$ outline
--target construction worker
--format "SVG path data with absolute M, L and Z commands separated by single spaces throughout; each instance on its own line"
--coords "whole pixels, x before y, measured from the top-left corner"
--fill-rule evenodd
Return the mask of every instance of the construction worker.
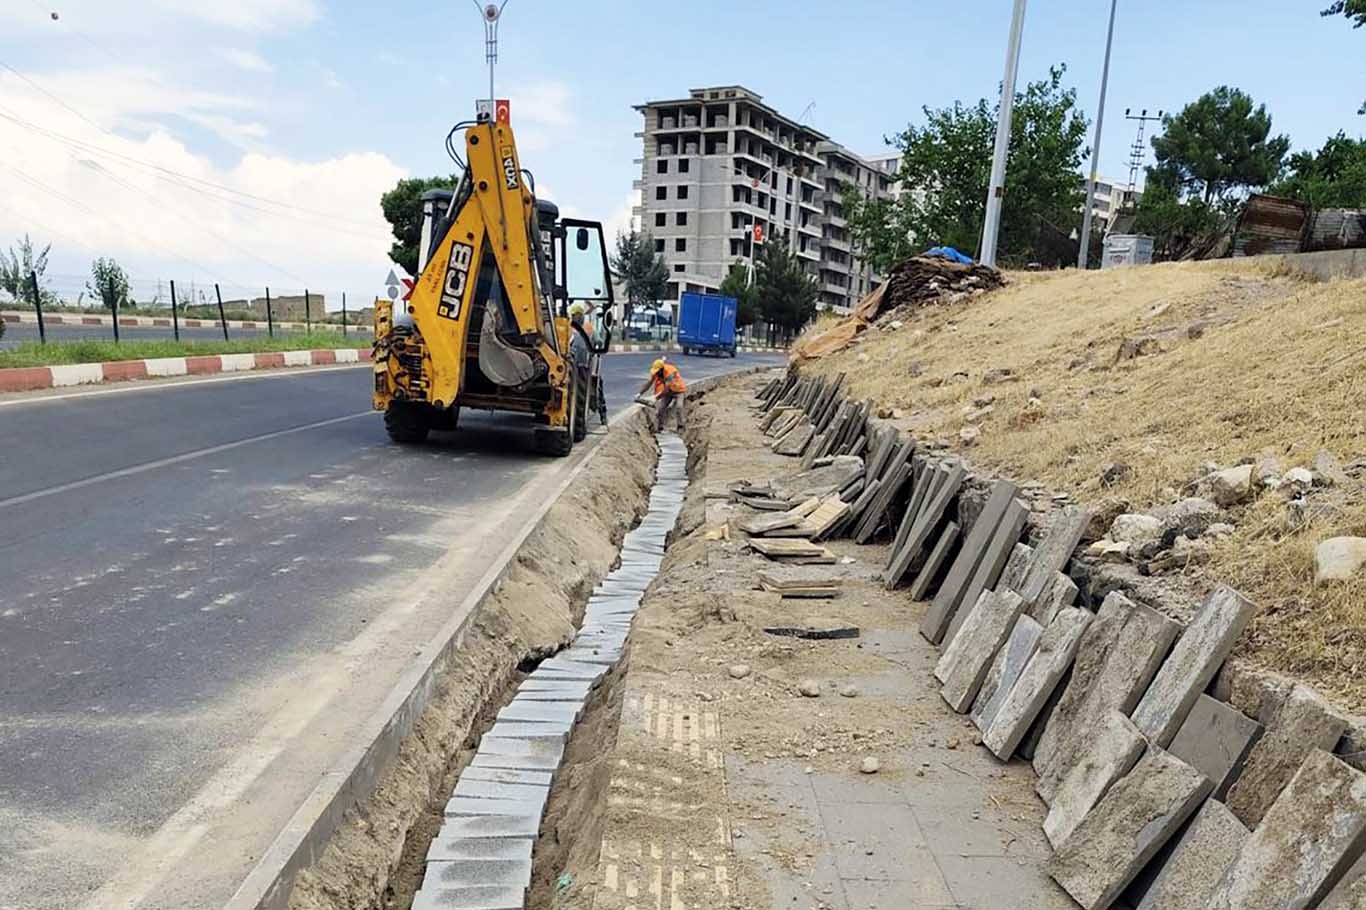
M 662 356 L 652 363 L 649 375 L 637 394 L 639 399 L 653 383 L 655 397 L 656 429 L 662 431 L 665 427 L 670 405 L 677 403 L 677 427 L 680 432 L 684 428 L 686 386 L 679 369 Z

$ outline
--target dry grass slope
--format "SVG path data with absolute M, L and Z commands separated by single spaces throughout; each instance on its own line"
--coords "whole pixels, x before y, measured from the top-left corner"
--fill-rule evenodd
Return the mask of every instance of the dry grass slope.
M 973 417 L 981 432 L 971 458 L 1015 477 L 1036 479 L 1089 500 L 1118 494 L 1138 509 L 1176 499 L 1206 459 L 1224 465 L 1273 454 L 1287 467 L 1307 465 L 1321 447 L 1346 462 L 1366 452 L 1366 279 L 1317 283 L 1301 279 L 1279 259 L 1172 264 L 1099 272 L 1014 275 L 1011 286 L 976 298 L 917 311 L 896 331 L 869 330 L 853 347 L 804 368 L 825 373 L 847 372 L 851 394 L 904 410 L 918 434 L 954 440 L 978 401 L 992 395 L 991 412 Z M 1263 666 L 1301 675 L 1361 708 L 1366 702 L 1366 581 L 1313 589 L 1311 552 L 1319 539 L 1338 534 L 1366 534 L 1366 498 L 1359 489 L 1336 491 L 1330 512 L 1297 532 L 1285 527 L 1283 498 L 1267 497 L 1242 515 L 1236 532 L 1190 580 L 1204 586 L 1221 579 L 1244 589 L 1263 609 L 1241 651 Z M 1116 486 L 1102 491 L 1099 476 L 1114 461 L 1132 468 Z M 984 374 L 1003 368 L 1012 372 L 1004 382 L 987 382 Z

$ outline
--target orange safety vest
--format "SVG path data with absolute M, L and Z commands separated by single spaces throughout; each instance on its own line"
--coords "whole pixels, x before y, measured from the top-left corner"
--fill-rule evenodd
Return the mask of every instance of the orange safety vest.
M 655 396 L 662 396 L 666 389 L 672 393 L 679 394 L 686 392 L 686 386 L 677 367 L 667 363 L 659 370 L 652 374 Z

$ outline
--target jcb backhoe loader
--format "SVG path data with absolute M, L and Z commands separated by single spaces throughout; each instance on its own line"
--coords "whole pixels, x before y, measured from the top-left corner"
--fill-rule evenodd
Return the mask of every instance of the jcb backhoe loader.
M 436 191 L 425 195 L 418 278 L 407 300 L 375 306 L 374 409 L 383 411 L 387 432 L 396 443 L 421 443 L 431 430 L 455 429 L 461 408 L 523 412 L 531 416 L 538 451 L 564 457 L 586 435 L 588 413 L 597 412 L 605 423 L 598 359 L 610 344 L 613 295 L 601 223 L 559 218 L 555 205 L 535 198 L 533 178 L 521 168 L 511 125 L 483 118 L 453 127 L 446 147 L 459 129 L 465 131 L 466 163 L 454 192 Z M 596 318 L 570 320 L 569 307 L 581 301 Z

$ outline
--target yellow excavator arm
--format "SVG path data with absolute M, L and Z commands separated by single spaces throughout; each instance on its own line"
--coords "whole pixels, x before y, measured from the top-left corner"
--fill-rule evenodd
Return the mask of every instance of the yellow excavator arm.
M 482 119 L 465 129 L 466 171 L 441 219 L 429 218 L 423 240 L 427 257 L 407 302 L 376 318 L 374 407 L 384 412 L 389 435 L 401 442 L 421 441 L 430 429 L 453 429 L 461 407 L 530 412 L 537 424 L 538 446 L 564 455 L 585 430 L 583 412 L 590 408 L 605 414 L 596 359 L 603 351 L 573 329 L 564 309 L 570 299 L 587 301 L 609 319 L 613 295 L 600 223 L 556 220 L 555 206 L 537 201 L 519 159 L 511 125 Z M 575 247 L 565 254 L 565 225 L 575 225 Z M 565 285 L 556 285 L 561 271 Z
M 496 323 L 500 333 L 514 332 L 540 356 L 542 364 L 519 363 L 525 369 L 548 371 L 553 386 L 561 383 L 567 368 L 552 319 L 548 289 L 543 290 L 536 266 L 536 215 L 534 197 L 525 185 L 511 125 L 482 122 L 466 130 L 467 159 L 472 193 L 423 270 L 410 299 L 411 314 L 427 345 L 430 362 L 430 401 L 438 408 L 452 404 L 460 390 L 468 330 L 483 331 L 483 326 L 471 326 L 478 273 L 487 253 L 491 255 L 515 327 Z M 564 405 L 547 410 L 556 425 L 555 412 Z M 503 314 L 497 311 L 491 321 L 501 320 Z

